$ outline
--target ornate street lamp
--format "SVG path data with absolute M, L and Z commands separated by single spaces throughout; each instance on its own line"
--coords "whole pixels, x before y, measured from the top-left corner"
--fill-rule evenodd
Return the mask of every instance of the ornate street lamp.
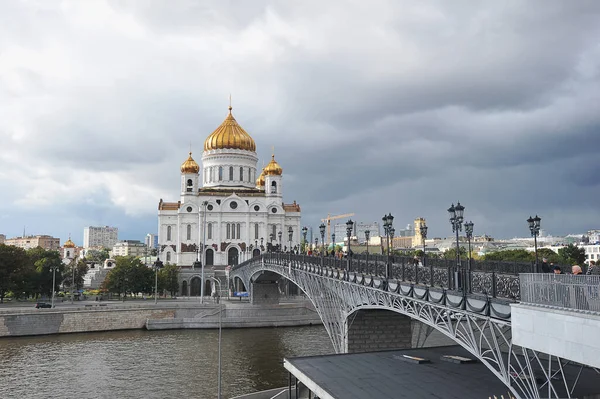
M 366 256 L 366 270 L 368 273 L 369 269 L 369 262 L 368 264 L 369 258 L 369 244 L 370 234 L 370 230 L 365 230 L 366 247 L 367 251 Z
M 279 247 L 278 251 L 281 252 L 282 244 L 281 246 L 282 242 L 282 232 L 281 230 L 276 234 L 278 235 Z
M 155 263 L 154 262 L 155 274 L 155 285 L 154 296 L 155 302 L 154 300 L 155 306 L 157 303 L 157 287 L 158 277 L 157 279 L 158 274 L 158 270 L 162 268 L 163 267 L 163 263 L 157 256 L 157 259 Z
M 354 223 L 350 218 L 346 223 L 346 230 L 348 243 L 347 252 L 347 272 L 350 272 L 351 268 L 351 238 L 353 230 Z
M 303 237 L 303 241 L 305 248 L 305 252 L 307 252 L 307 243 L 306 239 L 308 230 L 309 229 L 305 226 L 301 229 Z
M 390 250 L 390 237 L 393 236 L 394 231 L 393 224 L 394 217 L 389 213 L 388 215 L 384 215 L 382 218 L 387 244 L 387 253 L 386 268 L 385 275 L 386 279 L 391 277 L 391 273 Z
M 469 284 L 467 288 L 470 293 L 470 288 L 472 263 L 471 240 L 473 236 L 473 229 L 474 225 L 472 221 L 471 221 L 464 223 L 465 230 L 465 234 L 467 238 L 468 242 L 468 277 L 465 281 L 465 282 Z
M 456 207 L 453 203 L 448 210 L 449 216 L 449 220 L 452 227 L 452 231 L 456 233 L 456 258 L 455 281 L 455 289 L 460 290 L 461 286 L 459 278 L 459 273 L 461 269 L 460 256 L 459 232 L 462 228 L 464 208 L 458 201 Z
M 270 251 L 268 252 L 273 252 L 273 245 L 272 243 L 275 237 L 273 233 L 272 232 L 269 236 L 269 246 L 270 244 L 269 249 Z
M 335 240 L 335 233 L 333 233 L 331 234 L 332 242 L 332 251 L 334 254 L 335 256 L 335 245 L 336 247 Z
M 534 238 L 535 258 L 535 272 L 538 273 L 539 271 L 538 260 L 537 237 L 539 235 L 541 218 L 537 215 L 533 218 L 530 216 L 527 220 L 531 234 Z
M 262 236 L 260 239 L 260 248 L 262 254 L 263 248 L 263 243 L 264 239 Z
M 56 289 L 55 288 L 56 272 L 59 271 L 59 267 L 57 266 L 51 266 L 49 270 L 53 273 L 52 293 L 51 306 L 53 308 L 54 308 L 55 294 Z
M 289 226 L 288 231 L 289 244 L 290 258 L 291 259 L 292 246 L 293 230 L 291 226 Z
M 425 253 L 426 249 L 426 243 L 425 241 L 427 237 L 428 225 L 427 227 L 426 223 L 422 223 L 420 226 L 420 233 L 423 240 L 423 265 L 425 268 L 426 264 L 426 257 Z
M 324 239 L 326 227 L 323 223 L 319 226 L 320 236 L 321 234 L 322 250 L 322 258 L 324 255 L 325 250 L 324 243 Z
M 318 245 L 318 237 L 315 237 L 315 241 L 313 254 L 315 253 Z

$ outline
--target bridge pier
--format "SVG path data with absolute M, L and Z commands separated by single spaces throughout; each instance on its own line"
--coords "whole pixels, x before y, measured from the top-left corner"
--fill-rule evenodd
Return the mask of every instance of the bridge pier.
M 250 303 L 263 305 L 268 304 L 279 304 L 279 284 L 275 281 L 257 281 L 251 283 Z
M 346 353 L 353 353 L 395 349 L 404 349 L 412 347 L 412 323 L 411 318 L 392 311 L 373 309 L 366 309 L 364 310 L 359 310 L 349 316 L 346 325 Z

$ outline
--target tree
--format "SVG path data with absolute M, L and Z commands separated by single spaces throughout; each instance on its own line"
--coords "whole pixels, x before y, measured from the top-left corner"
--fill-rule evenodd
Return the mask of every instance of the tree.
M 85 260 L 81 259 L 77 260 L 72 260 L 71 262 L 65 270 L 63 276 L 63 284 L 66 286 L 73 287 L 72 280 L 74 274 L 75 278 L 75 289 L 78 290 L 83 287 L 84 277 L 89 269 L 88 265 Z
M 554 251 L 548 248 L 540 248 L 538 251 L 538 257 L 540 262 L 540 264 L 545 257 L 549 263 L 561 263 L 562 261 L 561 257 Z
M 61 276 L 64 270 L 65 266 L 60 258 L 60 252 L 53 250 L 46 250 L 40 247 L 27 250 L 27 256 L 29 257 L 30 263 L 35 267 L 35 274 L 32 276 L 33 280 L 33 293 L 36 295 L 50 295 L 60 284 Z M 53 279 L 53 272 L 51 271 L 54 267 L 58 268 L 58 278 Z M 54 280 L 55 286 L 51 287 Z
M 569 244 L 569 245 L 558 250 L 558 254 L 563 262 L 567 264 L 574 265 L 576 264 L 581 265 L 585 263 L 586 259 L 585 248 L 580 248 L 573 244 Z
M 513 250 L 505 250 L 493 252 L 485 255 L 484 260 L 489 261 L 489 260 L 496 261 L 519 262 L 533 262 L 535 259 L 535 253 L 522 249 L 515 249 Z
M 0 244 L 0 303 L 2 303 L 6 295 L 9 291 L 15 293 L 20 292 L 26 279 L 24 277 L 28 274 L 30 263 L 25 250 L 17 247 Z
M 456 248 L 454 247 L 446 251 L 442 255 L 444 259 L 449 259 L 451 260 L 456 259 Z M 467 252 L 465 248 L 461 246 L 459 254 L 460 252 L 461 259 L 466 259 L 467 257 Z
M 179 268 L 175 265 L 170 264 L 166 264 L 158 273 L 158 291 L 166 291 L 170 293 L 171 297 L 175 296 L 179 290 L 178 278 L 179 272 Z
M 102 263 L 107 259 L 109 258 L 109 250 L 105 248 L 100 249 L 102 250 L 90 250 L 87 252 L 86 259 L 97 263 Z
M 115 259 L 116 265 L 108 274 L 102 285 L 102 288 L 114 293 L 131 293 L 135 295 L 139 293 L 152 293 L 154 289 L 154 271 L 143 264 L 140 259 L 130 256 L 124 257 L 118 255 Z

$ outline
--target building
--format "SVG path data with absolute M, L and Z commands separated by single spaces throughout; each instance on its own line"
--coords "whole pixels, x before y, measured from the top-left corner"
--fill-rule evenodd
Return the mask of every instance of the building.
M 72 260 L 78 258 L 81 254 L 84 248 L 80 247 L 77 247 L 75 243 L 69 238 L 59 249 L 60 254 L 62 259 L 65 264 L 69 264 Z
M 28 236 L 11 238 L 5 240 L 5 244 L 14 246 L 19 247 L 24 249 L 28 249 L 40 247 L 47 250 L 59 250 L 60 246 L 60 239 L 47 235 L 37 235 L 35 236 Z
M 426 237 L 423 237 L 421 233 L 421 226 L 426 226 L 426 221 L 424 218 L 420 217 L 414 220 L 414 236 L 412 244 L 413 247 L 422 247 L 424 246 Z
M 158 246 L 158 235 L 156 234 L 150 234 L 150 233 L 146 235 L 144 243 L 149 248 L 157 248 Z
M 191 152 L 180 168 L 181 193 L 178 202 L 165 202 L 161 198 L 158 205 L 159 253 L 161 261 L 189 267 L 199 258 L 207 265 L 235 265 L 270 248 L 279 248 L 285 251 L 294 248 L 298 249 L 302 239 L 300 222 L 301 214 L 300 206 L 295 202 L 289 204 L 283 203 L 283 170 L 273 156 L 257 177 L 257 160 L 256 145 L 253 139 L 237 122 L 232 114 L 230 105 L 228 115 L 220 126 L 205 139 L 202 157 L 202 169 L 194 159 Z M 290 241 L 289 230 L 292 235 Z
M 6 236 L 4 234 L 0 234 L 0 244 L 4 244 L 6 240 Z
M 138 240 L 121 240 L 113 245 L 111 253 L 111 257 L 122 256 L 126 256 L 141 257 L 149 254 L 149 249 L 147 245 Z
M 354 225 L 354 230 L 352 235 L 358 243 L 366 242 L 366 238 L 365 231 L 369 230 L 371 237 L 379 236 L 380 232 L 378 222 L 367 223 L 355 222 Z M 336 236 L 336 241 L 342 241 L 347 240 L 346 222 L 342 223 L 338 223 L 334 225 L 333 231 Z
M 84 228 L 83 248 L 97 247 L 112 248 L 118 240 L 118 228 L 106 226 L 102 227 L 96 227 L 90 226 Z

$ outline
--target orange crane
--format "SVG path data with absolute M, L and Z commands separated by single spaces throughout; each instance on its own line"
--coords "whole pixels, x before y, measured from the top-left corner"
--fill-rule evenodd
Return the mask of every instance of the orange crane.
M 327 222 L 327 234 L 326 241 L 327 245 L 329 245 L 331 236 L 330 233 L 330 228 L 331 220 L 341 219 L 343 218 L 350 217 L 355 215 L 354 213 L 350 213 L 331 216 L 328 212 L 328 214 L 327 218 L 323 219 L 321 219 L 322 223 Z

